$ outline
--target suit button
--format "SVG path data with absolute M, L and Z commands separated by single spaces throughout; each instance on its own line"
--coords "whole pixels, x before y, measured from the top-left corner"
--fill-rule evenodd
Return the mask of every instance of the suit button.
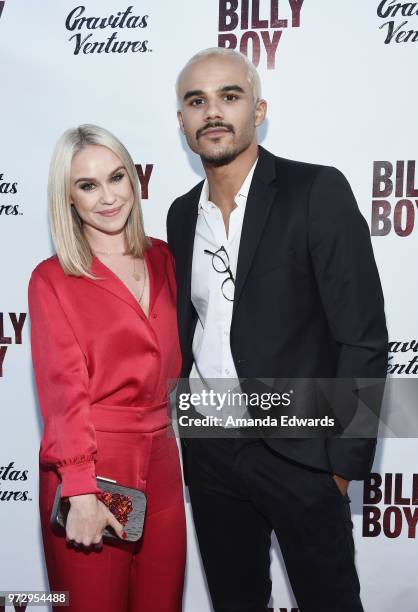
M 153 313 L 152 316 L 152 318 L 156 319 L 157 318 L 157 314 L 155 313 Z

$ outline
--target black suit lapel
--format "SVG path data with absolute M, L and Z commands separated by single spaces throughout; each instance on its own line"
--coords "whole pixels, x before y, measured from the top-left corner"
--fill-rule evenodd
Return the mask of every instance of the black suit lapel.
M 185 302 L 191 302 L 191 286 L 192 264 L 195 234 L 198 212 L 198 200 L 190 202 L 189 210 L 185 220 L 185 224 L 182 232 L 184 249 L 183 275 Z
M 190 193 L 184 208 L 184 213 L 179 221 L 182 225 L 179 228 L 179 246 L 176 250 L 176 267 L 178 287 L 178 311 L 179 333 L 181 341 L 183 345 L 183 349 L 187 349 L 191 343 L 188 339 L 194 330 L 193 319 L 194 310 L 191 299 L 191 283 L 193 251 L 198 211 L 198 204 L 203 182 L 200 182 Z
M 251 265 L 274 199 L 277 195 L 277 186 L 271 184 L 276 177 L 276 168 L 275 157 L 270 153 L 261 147 L 259 147 L 260 151 L 259 158 L 250 188 L 246 205 L 240 242 L 237 266 L 233 312 L 236 310 Z

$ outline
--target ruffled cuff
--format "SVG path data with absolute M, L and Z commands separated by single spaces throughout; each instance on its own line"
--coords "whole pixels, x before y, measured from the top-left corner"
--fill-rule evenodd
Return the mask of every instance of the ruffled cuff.
M 79 457 L 68 461 L 61 462 L 58 466 L 58 471 L 61 477 L 61 497 L 67 497 L 85 494 L 96 494 L 101 492 L 97 486 L 96 482 L 95 463 L 93 459 L 87 460 L 84 458 Z

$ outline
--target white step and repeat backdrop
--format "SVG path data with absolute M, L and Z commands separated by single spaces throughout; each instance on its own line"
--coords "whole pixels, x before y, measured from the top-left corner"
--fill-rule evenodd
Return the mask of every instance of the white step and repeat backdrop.
M 65 128 L 87 122 L 104 125 L 124 141 L 138 166 L 143 192 L 143 209 L 148 234 L 165 238 L 165 219 L 170 202 L 202 177 L 200 162 L 189 153 L 177 126 L 174 85 L 177 73 L 187 59 L 199 49 L 214 45 L 237 47 L 258 65 L 269 107 L 268 121 L 259 131 L 260 143 L 280 156 L 338 166 L 348 177 L 370 229 L 384 290 L 391 345 L 389 370 L 392 377 L 418 377 L 418 300 L 416 262 L 418 255 L 418 190 L 416 101 L 417 97 L 418 3 L 383 0 L 344 1 L 340 0 L 127 0 L 16 0 L 0 1 L 0 388 L 1 425 L 0 468 L 0 590 L 39 590 L 47 588 L 39 529 L 37 503 L 37 454 L 42 425 L 38 415 L 30 359 L 27 287 L 32 267 L 52 253 L 47 217 L 46 198 L 47 171 L 53 144 Z M 418 612 L 418 549 L 416 541 L 418 517 L 418 440 L 393 438 L 380 441 L 370 482 L 352 484 L 351 491 L 357 560 L 366 612 Z M 196 545 L 190 509 L 187 501 L 189 548 L 184 610 L 192 612 L 211 611 Z M 298 610 L 287 581 L 277 545 L 272 547 L 273 601 L 275 612 Z

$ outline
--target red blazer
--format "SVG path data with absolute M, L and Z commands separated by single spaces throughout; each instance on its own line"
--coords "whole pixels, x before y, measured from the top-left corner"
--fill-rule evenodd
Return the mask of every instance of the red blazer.
M 93 258 L 92 271 L 98 280 L 65 275 L 56 256 L 44 261 L 33 271 L 29 286 L 32 356 L 40 406 L 44 421 L 44 430 L 40 451 L 40 464 L 55 466 L 62 480 L 62 496 L 98 492 L 95 480 L 96 428 L 108 431 L 154 430 L 169 423 L 168 410 L 161 411 L 167 401 L 167 381 L 179 377 L 181 358 L 177 332 L 175 282 L 173 258 L 165 242 L 152 238 L 152 246 L 145 254 L 150 280 L 150 296 L 149 319 L 144 313 L 132 294 L 114 273 L 97 259 Z M 160 421 L 164 411 L 164 422 Z

